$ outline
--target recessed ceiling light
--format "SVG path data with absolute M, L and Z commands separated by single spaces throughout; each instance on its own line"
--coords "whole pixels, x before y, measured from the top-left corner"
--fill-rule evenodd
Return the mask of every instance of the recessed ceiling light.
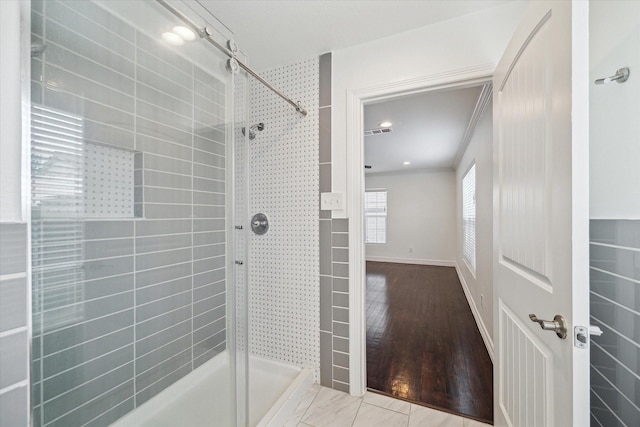
M 389 121 L 384 121 L 380 123 L 379 122 L 379 127 L 384 128 L 388 128 L 392 126 L 392 123 Z
M 404 164 L 402 165 L 409 165 L 412 163 L 408 161 L 406 161 L 402 163 Z
M 182 26 L 177 26 L 173 28 L 173 32 L 178 35 L 183 39 L 186 41 L 191 41 L 195 39 L 196 38 L 196 34 L 190 29 L 186 27 Z
M 163 41 L 164 40 L 168 43 L 174 46 L 180 46 L 184 44 L 184 39 L 179 35 L 175 33 L 171 32 L 166 32 L 162 34 Z

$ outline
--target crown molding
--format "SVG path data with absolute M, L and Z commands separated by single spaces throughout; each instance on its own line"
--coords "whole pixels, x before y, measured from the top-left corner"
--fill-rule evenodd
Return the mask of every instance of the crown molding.
M 482 116 L 486 110 L 492 99 L 492 83 L 489 82 L 484 84 L 481 90 L 472 114 L 457 151 L 452 167 L 456 168 L 459 164 L 475 132 L 475 130 Z

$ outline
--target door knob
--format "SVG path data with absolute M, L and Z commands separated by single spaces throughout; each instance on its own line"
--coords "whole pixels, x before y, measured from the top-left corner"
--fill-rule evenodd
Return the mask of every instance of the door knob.
M 544 330 L 554 331 L 558 337 L 562 339 L 566 339 L 567 335 L 567 325 L 566 321 L 562 315 L 555 315 L 553 321 L 547 320 L 538 319 L 535 314 L 529 314 L 529 317 L 533 322 L 537 322 L 541 327 Z

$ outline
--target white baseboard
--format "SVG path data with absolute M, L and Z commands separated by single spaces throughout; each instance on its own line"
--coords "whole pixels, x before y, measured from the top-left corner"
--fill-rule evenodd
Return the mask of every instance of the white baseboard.
M 455 267 L 464 292 L 484 342 L 492 362 L 494 362 L 494 345 L 488 330 L 472 297 L 470 291 L 457 263 L 455 263 Z
M 366 261 L 379 262 L 399 263 L 404 264 L 426 265 L 437 266 L 456 267 L 455 261 L 433 260 L 418 259 L 404 258 L 382 257 L 370 256 L 366 256 Z

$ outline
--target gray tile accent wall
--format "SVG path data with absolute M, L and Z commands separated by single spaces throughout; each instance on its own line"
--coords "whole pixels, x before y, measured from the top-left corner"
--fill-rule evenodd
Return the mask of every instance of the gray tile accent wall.
M 65 176 L 46 188 L 48 198 L 34 190 L 32 226 L 33 290 L 33 326 L 32 393 L 35 426 L 109 425 L 226 348 L 226 246 L 225 84 L 166 46 L 159 43 L 92 2 L 64 2 L 51 0 L 33 10 L 33 38 L 47 44 L 46 54 L 33 60 L 33 104 L 40 104 L 45 114 L 65 113 L 83 123 L 81 145 L 90 142 L 134 151 L 134 217 L 86 221 L 81 208 L 82 195 L 64 191 Z M 45 181 L 63 167 L 64 156 L 43 158 L 49 170 L 34 162 L 32 176 Z M 12 269 L 21 268 L 16 257 L 6 253 Z
M 27 248 L 27 224 L 11 224 L 1 223 L 0 228 L 0 410 L 0 426 L 28 426 L 29 364 L 28 305 Z
M 320 310 L 321 358 L 320 381 L 322 385 L 343 391 L 349 392 L 349 357 L 348 259 L 348 219 L 331 219 L 331 211 L 320 210 Z M 320 92 L 319 128 L 320 192 L 332 192 L 331 174 L 331 52 L 320 56 L 320 72 L 319 76 Z
M 599 326 L 605 332 L 601 337 L 592 336 L 591 345 L 591 425 L 612 427 L 636 425 L 640 416 L 640 338 L 639 332 L 640 326 L 640 220 L 590 220 L 590 287 L 591 293 L 590 302 L 591 324 Z

